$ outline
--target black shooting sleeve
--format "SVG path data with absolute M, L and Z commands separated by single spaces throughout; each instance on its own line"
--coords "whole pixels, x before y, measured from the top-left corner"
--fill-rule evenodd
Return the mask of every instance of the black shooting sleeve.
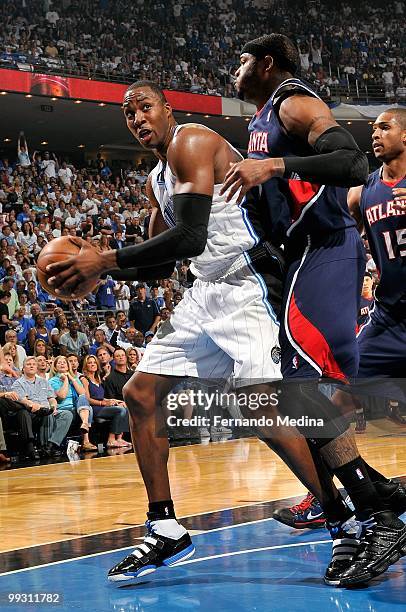
M 117 250 L 117 264 L 120 269 L 153 266 L 193 257 L 200 255 L 205 249 L 208 233 L 208 223 L 211 209 L 212 197 L 204 194 L 187 193 L 173 195 L 173 201 L 176 226 L 152 238 L 141 244 L 127 247 Z
M 104 276 L 110 275 L 114 280 L 121 281 L 146 281 L 169 278 L 172 274 L 176 264 L 175 260 L 171 262 L 159 265 L 138 267 L 139 268 L 117 269 L 109 270 Z
M 285 165 L 284 178 L 297 178 L 296 174 L 303 180 L 321 184 L 342 187 L 350 187 L 365 184 L 368 177 L 369 167 L 366 155 L 360 150 L 351 134 L 342 127 L 337 126 L 329 129 L 319 136 L 313 147 L 317 155 L 304 157 L 283 157 Z

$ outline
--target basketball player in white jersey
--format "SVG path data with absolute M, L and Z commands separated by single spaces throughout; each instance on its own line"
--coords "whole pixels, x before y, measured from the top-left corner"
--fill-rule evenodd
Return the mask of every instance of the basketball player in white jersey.
M 191 269 L 197 278 L 175 310 L 170 320 L 164 323 L 148 346 L 135 374 L 122 390 L 129 410 L 132 438 L 149 499 L 147 534 L 142 544 L 109 572 L 109 580 L 120 581 L 141 577 L 161 566 L 171 566 L 194 554 L 194 547 L 186 530 L 177 522 L 171 497 L 167 467 L 169 448 L 167 437 L 156 435 L 165 428 L 164 416 L 160 408 L 163 400 L 180 379 L 188 376 L 203 379 L 226 379 L 233 373 L 236 385 L 246 392 L 273 392 L 267 383 L 280 379 L 277 317 L 274 310 L 280 305 L 281 274 L 279 280 L 269 274 L 269 270 L 278 268 L 279 262 L 277 256 L 265 239 L 265 232 L 261 226 L 252 224 L 246 207 L 238 206 L 235 197 L 229 204 L 219 192 L 230 164 L 241 159 L 239 153 L 218 134 L 204 126 L 195 124 L 177 125 L 171 109 L 162 92 L 154 83 L 142 80 L 129 87 L 124 98 L 123 108 L 129 130 L 144 147 L 153 150 L 159 161 L 147 180 L 147 192 L 153 207 L 149 229 L 151 238 L 142 244 L 100 253 L 79 239 L 71 239 L 82 247 L 80 255 L 47 267 L 54 276 L 49 281 L 57 287 L 71 288 L 73 296 L 84 279 L 97 278 L 108 271 L 116 278 L 144 280 L 168 277 L 173 270 L 176 260 L 192 259 Z M 296 430 L 279 425 L 257 429 L 257 433 L 289 466 L 314 495 L 326 499 L 325 483 L 321 484 L 306 441 Z M 254 417 L 275 417 L 276 409 L 269 404 L 256 410 Z

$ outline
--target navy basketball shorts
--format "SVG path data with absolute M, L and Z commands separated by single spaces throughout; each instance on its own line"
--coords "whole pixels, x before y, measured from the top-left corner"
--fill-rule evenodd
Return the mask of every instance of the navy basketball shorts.
M 284 378 L 314 378 L 325 377 L 344 382 L 357 375 L 359 360 L 358 345 L 356 337 L 356 322 L 365 267 L 365 252 L 359 234 L 355 228 L 339 231 L 314 245 L 310 237 L 306 248 L 296 257 L 289 259 L 289 246 L 287 250 L 289 265 L 284 292 L 280 330 L 281 360 L 282 374 Z
M 369 389 L 371 394 L 405 401 L 406 383 L 406 305 L 392 307 L 375 302 L 367 321 L 361 328 L 357 336 L 360 360 L 356 388 L 361 393 L 366 393 L 365 388 Z

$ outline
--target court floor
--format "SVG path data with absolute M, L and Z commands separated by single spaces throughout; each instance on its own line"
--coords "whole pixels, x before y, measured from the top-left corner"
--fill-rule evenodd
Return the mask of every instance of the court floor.
M 330 557 L 330 545 L 326 530 L 296 531 L 281 525 L 272 519 L 274 509 L 300 499 L 304 489 L 290 475 L 284 465 L 262 444 L 254 439 L 172 449 L 169 467 L 179 514 L 192 535 L 196 548 L 195 556 L 173 568 L 162 568 L 137 582 L 109 584 L 106 579 L 106 571 L 142 540 L 145 497 L 133 455 L 82 461 L 77 465 L 63 464 L 2 472 L 0 476 L 0 530 L 0 610 L 122 612 L 197 610 L 214 612 L 247 610 L 304 611 L 399 611 L 406 607 L 406 558 L 402 559 L 385 574 L 366 587 L 347 590 L 324 586 L 322 576 Z M 406 472 L 404 431 L 384 431 L 359 438 L 367 459 L 382 467 L 387 475 L 400 477 Z M 54 603 L 34 603 L 48 593 Z
M 282 526 L 269 517 L 237 523 L 233 521 L 272 511 L 272 503 L 248 507 L 236 514 L 231 510 L 200 516 L 196 522 L 201 529 L 193 529 L 193 517 L 189 519 L 196 549 L 195 557 L 173 568 L 163 568 L 136 583 L 110 584 L 106 582 L 106 571 L 133 548 L 120 548 L 7 573 L 0 576 L 0 610 L 12 609 L 37 610 L 43 607 L 38 604 L 9 604 L 8 593 L 50 593 L 59 599 L 58 605 L 44 604 L 46 610 L 110 611 L 131 612 L 149 610 L 159 611 L 198 610 L 211 612 L 219 610 L 284 610 L 292 612 L 308 609 L 315 611 L 366 611 L 373 612 L 404 609 L 406 601 L 406 562 L 402 560 L 368 587 L 348 590 L 325 586 L 320 578 L 329 560 L 330 545 L 325 529 L 299 532 Z M 208 527 L 219 523 L 220 527 Z

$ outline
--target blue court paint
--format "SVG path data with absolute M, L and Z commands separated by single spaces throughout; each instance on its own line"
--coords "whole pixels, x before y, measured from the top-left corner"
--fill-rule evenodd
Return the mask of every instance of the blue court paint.
M 122 558 L 126 551 L 105 553 L 96 556 L 0 576 L 1 611 L 12 610 L 62 612 L 73 610 L 91 612 L 127 612 L 192 610 L 205 612 L 230 611 L 260 611 L 297 612 L 307 610 L 314 612 L 346 611 L 355 612 L 399 612 L 406 605 L 406 563 L 403 559 L 369 587 L 355 590 L 338 589 L 325 586 L 321 579 L 330 554 L 327 532 L 320 530 L 300 532 L 285 528 L 271 519 L 206 533 L 195 536 L 196 554 L 191 560 L 173 568 L 160 568 L 156 573 L 146 576 L 138 582 L 109 584 L 106 579 L 107 570 Z M 40 593 L 47 592 L 60 593 L 63 601 L 60 605 L 6 605 L 5 595 L 9 592 Z M 263 547 L 280 547 L 267 550 L 238 554 L 231 554 Z M 203 557 L 217 557 L 204 560 Z

